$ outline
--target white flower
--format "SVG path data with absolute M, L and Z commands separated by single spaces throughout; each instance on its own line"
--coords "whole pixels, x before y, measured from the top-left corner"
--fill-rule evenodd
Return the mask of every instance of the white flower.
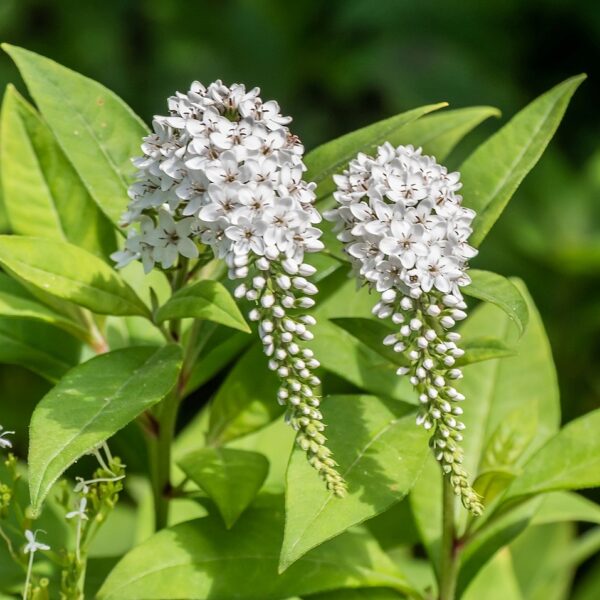
M 0 448 L 4 449 L 8 448 L 8 449 L 12 448 L 12 442 L 4 436 L 10 435 L 14 435 L 15 431 L 3 431 L 2 432 L 3 428 L 0 424 Z
M 27 543 L 24 549 L 24 554 L 32 554 L 40 550 L 45 551 L 50 550 L 50 546 L 37 541 L 36 537 L 38 532 L 39 531 L 33 532 L 30 530 L 25 530 L 25 536 L 27 540 Z
M 385 143 L 374 158 L 359 153 L 342 175 L 335 176 L 337 206 L 324 216 L 334 222 L 338 239 L 344 243 L 355 273 L 382 295 L 372 311 L 380 318 L 390 318 L 399 328 L 398 333 L 389 335 L 382 342 L 405 357 L 407 364 L 398 368 L 398 375 L 407 375 L 419 393 L 420 406 L 417 423 L 432 432 L 430 446 L 464 505 L 476 515 L 483 511 L 480 499 L 470 486 L 466 472 L 461 465 L 463 454 L 461 446 L 463 423 L 457 418 L 463 410 L 455 404 L 465 398 L 448 382 L 461 378 L 463 373 L 453 365 L 465 353 L 455 345 L 459 334 L 444 331 L 452 328 L 457 320 L 466 318 L 466 306 L 459 288 L 469 283 L 466 261 L 477 254 L 468 243 L 474 212 L 461 206 L 459 173 L 449 173 L 431 157 L 424 156 L 411 146 L 394 147 Z
M 78 518 L 82 520 L 87 520 L 88 518 L 86 513 L 87 503 L 87 497 L 82 497 L 79 502 L 77 509 L 73 511 L 67 513 L 65 517 L 68 519 Z

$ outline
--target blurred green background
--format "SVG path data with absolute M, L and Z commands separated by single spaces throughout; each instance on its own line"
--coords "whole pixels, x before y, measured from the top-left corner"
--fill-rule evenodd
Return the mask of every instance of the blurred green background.
M 270 0 L 103 0 L 0 0 L 0 39 L 35 50 L 104 83 L 119 94 L 145 119 L 165 111 L 165 97 L 196 79 L 207 82 L 217 78 L 262 86 L 264 97 L 279 99 L 285 113 L 295 116 L 294 129 L 310 148 L 339 134 L 421 104 L 445 100 L 455 107 L 487 103 L 501 108 L 505 119 L 539 94 L 568 76 L 585 71 L 591 76 L 576 95 L 557 136 L 544 158 L 518 193 L 472 265 L 522 277 L 531 290 L 548 328 L 559 373 L 565 421 L 600 405 L 600 160 L 598 103 L 600 80 L 600 3 L 596 0 L 464 0 L 459 2 L 432 0 L 304 0 L 297 2 Z M 471 148 L 499 125 L 498 121 L 485 124 L 466 140 L 450 160 L 455 167 Z M 0 85 L 13 81 L 24 89 L 8 57 L 0 57 Z

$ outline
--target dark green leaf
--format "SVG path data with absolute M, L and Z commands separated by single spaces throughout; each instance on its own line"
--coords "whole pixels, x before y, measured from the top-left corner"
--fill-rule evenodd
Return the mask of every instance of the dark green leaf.
M 41 303 L 24 287 L 15 280 L 0 272 L 0 316 L 4 317 L 28 319 L 44 322 L 60 328 L 85 341 L 90 340 L 90 334 L 83 324 Z
M 21 365 L 49 380 L 56 383 L 70 368 L 78 362 L 80 344 L 67 334 L 43 322 L 35 322 L 31 320 L 8 318 L 0 317 L 0 363 Z
M 269 370 L 261 346 L 255 344 L 239 359 L 217 392 L 211 404 L 210 423 L 207 442 L 212 445 L 219 445 L 247 434 L 268 424 L 283 412 L 283 408 L 277 403 L 277 392 L 279 384 L 277 376 Z

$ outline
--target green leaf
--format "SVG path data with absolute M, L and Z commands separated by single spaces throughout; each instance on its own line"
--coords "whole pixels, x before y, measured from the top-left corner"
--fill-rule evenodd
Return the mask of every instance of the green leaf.
M 370 393 L 391 397 L 401 400 L 410 401 L 417 401 L 407 378 L 398 377 L 396 373 L 397 367 L 387 359 L 332 322 L 324 319 L 320 319 L 312 330 L 316 338 L 310 344 L 321 364 L 322 368 L 348 381 L 360 389 Z
M 184 456 L 178 463 L 181 468 L 187 476 L 210 496 L 217 506 L 223 518 L 228 529 L 230 529 L 250 504 L 257 494 L 265 480 L 269 469 L 269 461 L 260 453 L 228 448 L 204 448 Z
M 569 423 L 543 446 L 525 465 L 522 473 L 513 483 L 507 493 L 505 501 L 518 497 L 558 490 L 581 489 L 600 486 L 600 440 L 598 433 L 600 426 L 600 408 Z
M 576 521 L 600 524 L 600 505 L 576 493 L 570 492 L 551 492 L 544 495 L 539 509 L 532 520 L 532 525 L 539 525 L 562 522 L 563 521 L 571 522 Z
M 161 531 L 126 555 L 111 573 L 98 594 L 98 600 L 160 599 L 219 600 L 277 600 L 345 587 L 389 587 L 402 591 L 407 588 L 406 582 L 368 534 L 363 531 L 349 532 L 311 552 L 282 575 L 277 575 L 277 557 L 280 546 L 283 526 L 283 509 L 279 501 L 275 506 L 271 505 L 249 509 L 232 530 L 227 531 L 218 517 L 212 516 L 185 523 Z
M 177 292 L 162 306 L 157 310 L 156 321 L 160 323 L 170 319 L 193 318 L 207 320 L 249 333 L 251 331 L 232 296 L 222 284 L 216 281 L 204 280 L 182 289 Z
M 521 111 L 496 133 L 480 146 L 461 166 L 462 192 L 465 206 L 477 211 L 470 242 L 476 247 L 480 245 L 520 184 L 527 174 L 535 165 L 553 136 L 565 112 L 571 97 L 586 75 L 580 75 L 566 80 L 538 98 Z
M 457 585 L 457 596 L 459 597 L 484 568 L 486 564 L 502 547 L 507 545 L 527 528 L 540 505 L 541 498 L 535 498 L 514 510 L 489 523 L 487 527 L 481 529 L 478 533 L 465 547 L 463 552 Z
M 488 468 L 519 466 L 538 448 L 557 431 L 560 420 L 559 396 L 555 370 L 549 344 L 539 315 L 524 286 L 517 282 L 520 292 L 527 300 L 530 318 L 529 326 L 523 336 L 517 341 L 517 333 L 511 326 L 511 320 L 506 313 L 491 304 L 480 305 L 460 330 L 465 338 L 487 335 L 503 340 L 508 346 L 515 348 L 516 356 L 470 365 L 464 368 L 464 378 L 457 387 L 467 397 L 463 404 L 466 433 L 463 444 L 465 451 L 464 466 L 473 478 Z M 487 454 L 491 449 L 496 455 L 495 462 L 490 463 Z M 510 422 L 510 431 L 506 431 L 506 422 Z M 490 447 L 490 441 L 494 438 L 495 443 Z
M 423 153 L 433 155 L 439 161 L 443 161 L 460 141 L 473 129 L 485 120 L 491 117 L 499 117 L 501 113 L 497 108 L 486 106 L 477 106 L 451 110 L 445 110 L 440 113 L 426 115 L 407 124 L 387 139 L 393 146 L 410 144 L 416 147 L 422 147 Z
M 90 341 L 90 334 L 83 324 L 41 303 L 23 286 L 15 280 L 3 273 L 0 273 L 0 316 L 14 318 L 29 319 L 46 323 L 60 328 L 85 341 Z
M 99 256 L 107 256 L 116 249 L 115 235 L 113 225 L 100 211 L 90 196 L 46 124 L 32 106 L 25 101 L 12 86 L 8 86 L 2 106 L 2 177 L 5 207 L 14 233 L 67 241 L 82 247 Z
M 392 364 L 396 366 L 408 365 L 408 360 L 404 354 L 394 352 L 392 347 L 383 345 L 384 338 L 391 333 L 396 333 L 398 329 L 394 329 L 392 325 L 386 321 L 377 320 L 370 318 L 354 317 L 356 318 L 335 318 L 330 320 L 336 325 L 340 327 Z M 491 359 L 514 355 L 514 351 L 501 340 L 488 336 L 463 340 L 461 347 L 466 352 L 457 362 L 458 367 Z
M 102 260 L 83 249 L 68 243 L 54 240 L 22 236 L 5 236 L 0 236 L 0 263 L 16 276 L 46 292 L 84 307 L 100 314 L 149 316 L 148 308 L 129 286 Z
M 53 382 L 58 381 L 63 375 L 67 371 L 78 362 L 80 344 L 67 334 L 45 323 L 22 319 L 0 317 L 0 363 L 20 365 L 32 371 Z
M 493 303 L 504 311 L 516 325 L 521 336 L 526 329 L 529 319 L 529 314 L 526 300 L 520 292 L 518 287 L 506 278 L 498 274 L 492 272 L 472 269 L 468 272 L 471 278 L 471 284 L 462 289 L 464 294 L 484 301 Z
M 518 582 L 524 598 L 528 600 L 568 600 L 572 598 L 570 591 L 574 569 L 572 565 L 564 564 L 565 555 L 569 555 L 572 551 L 574 534 L 574 525 L 570 523 L 556 523 L 550 525 L 530 527 L 513 542 L 509 548 Z
M 459 596 L 464 600 L 525 600 L 525 598 L 521 593 L 515 573 L 511 555 L 507 550 L 498 554 L 478 575 L 473 582 L 462 596 Z
M 339 470 L 348 484 L 348 494 L 342 501 L 325 489 L 305 459 L 300 448 L 294 449 L 287 473 L 286 511 L 286 525 L 280 567 L 285 569 L 311 549 L 351 527 L 380 513 L 403 498 L 412 488 L 428 453 L 427 432 L 415 425 L 415 407 L 396 401 L 370 396 L 332 396 L 325 399 L 322 406 L 325 422 L 332 424 L 328 431 L 328 445 L 339 465 Z
M 331 193 L 335 187 L 332 176 L 346 168 L 349 162 L 359 152 L 371 153 L 380 145 L 394 136 L 402 127 L 428 113 L 447 106 L 447 103 L 438 103 L 417 108 L 378 122 L 347 134 L 320 146 L 308 153 L 305 158 L 305 163 L 308 169 L 306 176 L 307 180 L 318 183 L 317 198 L 321 198 Z
M 376 588 L 370 588 L 366 589 L 362 589 L 352 589 L 338 590 L 331 592 L 327 592 L 319 594 L 311 595 L 309 600 L 401 600 L 407 597 L 392 589 Z
M 31 423 L 29 460 L 31 500 L 34 510 L 38 510 L 53 484 L 67 468 L 92 448 L 103 442 L 143 412 L 162 400 L 171 390 L 176 382 L 182 360 L 180 346 L 171 345 L 158 349 L 142 347 L 119 350 L 98 356 L 72 369 L 41 401 L 34 412 Z
M 130 158 L 140 154 L 141 139 L 148 131 L 145 125 L 121 99 L 102 85 L 46 58 L 19 47 L 3 44 L 3 48 L 15 62 L 31 94 L 44 118 L 52 130 L 65 154 L 76 170 L 91 196 L 108 218 L 116 224 L 127 204 L 127 187 L 135 172 Z
M 261 345 L 255 344 L 249 348 L 236 363 L 217 392 L 211 404 L 209 431 L 207 437 L 208 444 L 217 446 L 247 434 L 263 427 L 279 416 L 284 409 L 277 403 L 277 392 L 279 385 L 278 377 L 267 368 L 266 359 L 263 354 Z

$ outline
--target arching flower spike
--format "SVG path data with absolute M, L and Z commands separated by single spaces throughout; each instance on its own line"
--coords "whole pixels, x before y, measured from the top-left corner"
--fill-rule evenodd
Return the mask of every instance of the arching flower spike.
M 154 133 L 146 137 L 142 146 L 144 156 L 134 161 L 138 171 L 138 181 L 128 190 L 131 200 L 122 220 L 123 225 L 138 224 L 130 232 L 124 250 L 113 255 L 120 267 L 133 260 L 141 260 L 147 273 L 156 263 L 165 269 L 173 267 L 180 258 L 195 259 L 203 246 L 210 246 L 215 256 L 226 261 L 231 279 L 245 280 L 235 291 L 238 298 L 244 297 L 256 304 L 249 317 L 257 323 L 269 365 L 281 378 L 278 400 L 288 407 L 287 419 L 298 432 L 297 441 L 335 495 L 344 495 L 345 485 L 327 446 L 317 392 L 320 381 L 313 372 L 319 365 L 311 350 L 303 346 L 314 337 L 309 329 L 315 318 L 301 312 L 313 306 L 317 287 L 307 279 L 316 270 L 304 261 L 305 254 L 322 250 L 321 232 L 315 225 L 322 219 L 314 207 L 314 185 L 304 181 L 303 146 L 287 127 L 291 119 L 281 115 L 276 101 L 261 101 L 258 88 L 248 90 L 241 84 L 226 86 L 218 80 L 206 87 L 196 81 L 187 93 L 178 93 L 168 100 L 170 115 L 154 117 Z
M 381 341 L 407 357 L 407 364 L 398 369 L 398 375 L 407 375 L 419 394 L 420 406 L 416 423 L 431 431 L 430 446 L 464 506 L 477 516 L 483 508 L 479 497 L 469 484 L 468 475 L 463 467 L 462 432 L 465 426 L 459 419 L 463 409 L 458 405 L 465 398 L 453 385 L 463 375 L 454 362 L 465 353 L 456 345 L 461 336 L 452 330 L 456 322 L 466 317 L 466 306 L 460 288 L 468 284 L 467 261 L 477 253 L 468 243 L 474 212 L 461 204 L 459 173 L 450 173 L 432 157 L 422 155 L 421 150 L 408 146 L 394 147 L 387 143 L 378 148 L 375 158 L 360 153 L 343 174 L 335 177 L 337 207 L 325 214 L 327 219 L 334 221 L 338 239 L 343 242 L 356 276 L 381 295 L 373 311 L 379 318 L 392 320 L 399 330 Z

